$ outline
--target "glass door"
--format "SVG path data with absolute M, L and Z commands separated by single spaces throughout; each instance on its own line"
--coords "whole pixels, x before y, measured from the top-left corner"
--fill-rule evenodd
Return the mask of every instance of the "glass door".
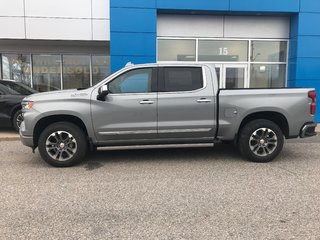
M 216 69 L 220 88 L 229 89 L 245 88 L 249 88 L 248 69 L 248 65 L 246 64 L 215 64 Z

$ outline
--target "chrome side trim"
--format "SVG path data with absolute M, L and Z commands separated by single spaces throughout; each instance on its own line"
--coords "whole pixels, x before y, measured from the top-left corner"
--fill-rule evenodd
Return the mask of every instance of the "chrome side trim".
M 123 135 L 142 134 L 157 134 L 157 131 L 155 130 L 139 130 L 135 131 L 116 131 L 104 132 L 100 132 L 97 134 L 106 136 L 117 135 Z M 159 130 L 158 133 L 191 133 L 204 132 L 208 132 L 212 130 L 212 128 L 197 128 L 195 129 L 169 129 Z
M 172 129 L 158 130 L 158 133 L 190 133 L 195 132 L 193 133 L 200 132 L 208 132 L 213 129 L 211 128 L 198 128 L 194 129 Z
M 117 131 L 103 132 L 99 132 L 99 135 L 111 136 L 112 135 L 123 135 L 140 134 L 155 134 L 158 132 L 155 130 L 140 130 L 136 131 Z

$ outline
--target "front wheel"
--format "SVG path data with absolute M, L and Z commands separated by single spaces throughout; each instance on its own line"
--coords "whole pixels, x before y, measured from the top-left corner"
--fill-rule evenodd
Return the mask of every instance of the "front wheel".
M 82 130 L 77 125 L 67 122 L 59 122 L 57 123 L 53 123 L 43 130 L 39 137 L 38 146 L 41 157 L 48 163 L 53 166 L 58 167 L 67 167 L 72 166 L 78 163 L 85 157 L 87 149 L 87 142 L 86 137 Z
M 241 130 L 239 137 L 238 144 L 240 152 L 243 156 L 255 162 L 269 162 L 273 160 L 281 151 L 283 147 L 284 141 L 284 136 L 281 130 L 278 125 L 271 121 L 263 119 L 258 119 L 250 122 L 245 125 Z

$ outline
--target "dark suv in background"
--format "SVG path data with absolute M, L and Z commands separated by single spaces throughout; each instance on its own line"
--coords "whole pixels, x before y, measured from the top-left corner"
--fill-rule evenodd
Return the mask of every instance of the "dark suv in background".
M 19 131 L 20 125 L 23 120 L 21 109 L 21 100 L 26 96 L 38 92 L 33 89 L 21 83 L 11 80 L 0 80 L 0 127 L 9 126 L 13 126 L 17 132 Z

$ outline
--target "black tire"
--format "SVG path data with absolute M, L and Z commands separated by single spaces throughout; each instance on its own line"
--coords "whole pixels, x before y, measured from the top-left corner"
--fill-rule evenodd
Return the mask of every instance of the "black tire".
M 38 142 L 38 146 L 41 157 L 49 164 L 56 167 L 69 167 L 74 165 L 78 163 L 83 160 L 86 154 L 88 145 L 87 138 L 82 129 L 81 129 L 76 125 L 72 123 L 68 122 L 58 122 L 50 125 L 44 129 L 39 138 Z
M 12 118 L 12 124 L 14 128 L 18 133 L 20 128 L 21 123 L 23 120 L 22 112 L 23 111 L 19 110 L 15 112 Z
M 264 163 L 272 161 L 281 151 L 283 147 L 284 141 L 284 136 L 282 131 L 277 124 L 271 121 L 264 119 L 258 119 L 252 121 L 248 123 L 241 129 L 238 141 L 238 147 L 240 152 L 242 156 L 254 162 Z

